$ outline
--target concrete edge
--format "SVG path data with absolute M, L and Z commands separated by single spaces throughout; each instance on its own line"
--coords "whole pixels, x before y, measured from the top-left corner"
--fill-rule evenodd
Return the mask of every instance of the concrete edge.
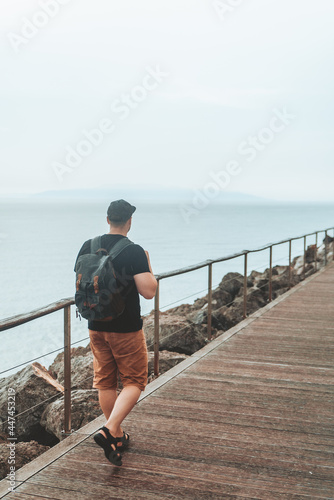
M 294 293 L 300 290 L 311 281 L 319 276 L 333 264 L 329 264 L 328 266 L 321 269 L 304 280 L 262 308 L 256 311 L 244 320 L 209 343 L 191 356 L 160 376 L 149 384 L 141 395 L 138 401 L 139 402 L 146 398 L 198 361 L 235 335 L 240 332 L 253 322 Z M 105 422 L 105 417 L 102 415 L 81 428 L 65 439 L 32 461 L 21 468 L 16 473 L 16 485 L 14 490 L 21 485 L 31 477 L 39 472 L 88 438 L 100 428 Z M 6 497 L 9 493 L 8 488 L 9 480 L 5 477 L 0 483 L 0 498 Z

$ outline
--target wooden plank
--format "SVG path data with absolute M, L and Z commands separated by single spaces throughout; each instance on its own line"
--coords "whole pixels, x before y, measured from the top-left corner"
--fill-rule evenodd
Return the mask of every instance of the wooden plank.
M 303 471 L 293 470 L 289 468 L 281 469 L 277 467 L 272 468 L 245 463 L 240 467 L 233 463 L 222 463 L 219 459 L 208 461 L 205 453 L 203 457 L 203 446 L 200 455 L 195 456 L 192 460 L 186 460 L 181 450 L 176 457 L 168 451 L 168 447 L 164 447 L 164 457 L 152 452 L 144 454 L 142 450 L 138 453 L 133 449 L 124 456 L 124 463 L 121 469 L 114 470 L 106 460 L 101 464 L 101 452 L 95 458 L 92 452 L 86 457 L 84 461 L 75 456 L 66 456 L 50 466 L 41 476 L 51 475 L 55 478 L 63 477 L 69 480 L 75 479 L 84 481 L 90 478 L 90 483 L 96 483 L 114 487 L 130 483 L 138 491 L 162 492 L 170 494 L 179 494 L 181 499 L 184 494 L 192 492 L 192 498 L 208 498 L 212 494 L 238 493 L 245 496 L 241 491 L 247 491 L 250 487 L 254 491 L 264 491 L 271 499 L 276 497 L 267 493 L 292 493 L 302 495 L 308 495 L 312 498 L 323 495 L 329 495 L 333 493 L 332 485 L 316 470 Z M 35 476 L 35 482 L 41 478 Z
M 39 496 L 41 489 L 41 482 L 35 484 L 33 480 L 25 484 L 18 490 L 23 499 L 28 499 L 32 498 L 30 495 L 37 499 L 68 500 L 91 500 L 95 498 L 101 500 L 115 499 L 120 500 L 124 499 L 153 500 L 157 498 L 156 495 L 146 491 L 141 492 L 135 489 L 121 487 L 113 488 L 101 484 L 89 483 L 89 487 L 85 481 L 62 479 L 61 486 L 55 486 L 55 482 L 54 478 L 43 480 L 43 496 Z M 165 496 L 162 492 L 159 492 L 161 500 L 177 498 L 176 496 L 172 495 Z

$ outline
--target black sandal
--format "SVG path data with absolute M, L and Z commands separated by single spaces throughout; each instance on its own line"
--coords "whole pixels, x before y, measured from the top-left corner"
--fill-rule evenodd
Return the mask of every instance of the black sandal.
M 105 455 L 108 460 L 112 463 L 117 466 L 122 466 L 121 455 L 117 449 L 117 438 L 111 435 L 109 429 L 103 426 L 100 430 L 104 431 L 107 437 L 105 438 L 101 431 L 94 435 L 94 440 L 98 445 L 104 449 Z M 114 445 L 116 449 L 114 450 L 111 445 Z
M 116 438 L 117 442 L 117 449 L 121 451 L 125 450 L 129 445 L 130 438 L 129 434 L 128 434 L 123 431 L 123 436 L 121 437 Z M 119 444 L 120 443 L 122 444 Z

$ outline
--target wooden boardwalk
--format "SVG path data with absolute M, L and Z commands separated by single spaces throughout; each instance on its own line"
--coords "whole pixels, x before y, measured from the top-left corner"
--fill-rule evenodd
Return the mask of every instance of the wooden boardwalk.
M 103 499 L 269 499 L 334 499 L 334 399 L 333 395 L 334 369 L 334 265 L 330 264 L 324 271 L 306 280 L 273 303 L 267 306 L 152 383 L 147 392 L 127 419 L 125 428 L 131 435 L 131 447 L 123 456 L 123 467 L 115 468 L 105 459 L 102 451 L 93 441 L 92 434 L 104 422 L 101 417 L 17 472 L 16 492 L 5 494 L 6 499 L 26 500 L 39 499 L 80 500 Z M 9 485 L 2 481 L 2 495 Z

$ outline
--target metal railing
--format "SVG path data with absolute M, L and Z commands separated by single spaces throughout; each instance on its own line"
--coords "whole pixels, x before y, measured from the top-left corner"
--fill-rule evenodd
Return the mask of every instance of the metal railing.
M 315 267 L 314 272 L 318 270 L 317 263 L 318 237 L 320 233 L 325 233 L 324 265 L 326 266 L 328 262 L 328 231 L 333 230 L 333 240 L 332 244 L 334 261 L 334 227 L 328 229 L 315 232 L 269 244 L 259 248 L 251 250 L 245 250 L 241 252 L 212 260 L 208 260 L 201 263 L 176 270 L 156 275 L 158 284 L 154 302 L 154 372 L 155 376 L 159 376 L 159 354 L 160 332 L 160 282 L 165 279 L 198 270 L 207 267 L 208 269 L 208 291 L 207 332 L 208 340 L 212 340 L 212 275 L 213 265 L 219 263 L 228 261 L 240 257 L 244 257 L 243 294 L 243 317 L 247 318 L 247 287 L 248 255 L 269 249 L 269 281 L 268 279 L 269 292 L 268 301 L 272 302 L 273 252 L 273 247 L 287 243 L 289 243 L 289 288 L 292 284 L 292 242 L 297 240 L 304 239 L 303 270 L 303 275 L 305 278 L 306 262 L 306 248 L 307 238 L 311 236 L 315 236 L 315 252 L 314 259 Z M 0 321 L 0 332 L 18 326 L 62 309 L 64 310 L 64 435 L 69 435 L 71 432 L 71 351 L 71 306 L 74 305 L 74 298 L 66 298 L 58 301 L 42 308 L 23 314 L 4 319 Z

